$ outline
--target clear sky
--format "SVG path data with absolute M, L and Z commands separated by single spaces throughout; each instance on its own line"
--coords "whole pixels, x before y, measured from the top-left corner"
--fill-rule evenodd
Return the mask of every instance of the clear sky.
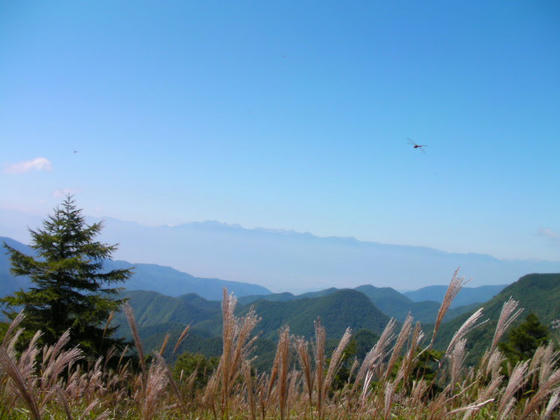
M 87 213 L 154 225 L 206 220 L 341 236 L 392 243 L 424 245 L 450 251 L 489 253 L 498 257 L 560 259 L 560 3 L 556 1 L 192 1 L 0 1 L 0 207 L 46 214 L 66 191 L 73 191 Z M 425 153 L 411 149 L 406 137 L 428 146 Z

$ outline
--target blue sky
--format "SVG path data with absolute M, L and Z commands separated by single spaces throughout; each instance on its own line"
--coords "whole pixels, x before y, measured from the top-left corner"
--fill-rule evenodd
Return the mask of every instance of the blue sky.
M 0 206 L 45 215 L 70 190 L 87 213 L 155 225 L 207 220 L 342 236 L 392 243 L 430 246 L 449 251 L 489 253 L 498 257 L 560 259 L 560 4 L 555 1 L 384 2 L 366 1 L 222 2 L 0 1 Z M 406 137 L 428 146 L 425 154 L 411 149 Z

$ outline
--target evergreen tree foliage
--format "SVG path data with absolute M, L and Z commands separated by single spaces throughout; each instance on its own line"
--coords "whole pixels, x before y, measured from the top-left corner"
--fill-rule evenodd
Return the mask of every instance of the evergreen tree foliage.
M 511 363 L 512 367 L 517 362 L 530 359 L 534 354 L 537 348 L 548 343 L 549 339 L 549 332 L 546 326 L 540 322 L 539 318 L 532 313 L 527 316 L 526 320 L 517 327 L 511 330 L 508 340 L 504 343 L 500 343 L 500 349 Z
M 10 296 L 0 299 L 6 306 L 5 314 L 12 320 L 23 307 L 25 314 L 25 319 L 22 325 L 29 334 L 38 330 L 42 331 L 42 341 L 47 344 L 53 344 L 65 330 L 70 329 L 71 339 L 70 345 L 80 345 L 86 354 L 94 357 L 103 354 L 113 345 L 121 347 L 124 340 L 111 338 L 117 327 L 106 325 L 110 312 L 118 309 L 122 301 L 118 296 L 120 288 L 114 287 L 116 283 L 124 282 L 133 272 L 129 269 L 120 269 L 103 272 L 103 262 L 111 258 L 112 253 L 116 250 L 116 245 L 110 245 L 94 240 L 102 228 L 101 222 L 87 225 L 81 210 L 77 208 L 73 196 L 68 196 L 43 223 L 42 228 L 37 230 L 30 230 L 35 255 L 27 255 L 3 243 L 11 258 L 11 272 L 17 276 L 28 276 L 32 282 L 32 287 L 28 291 L 21 290 Z

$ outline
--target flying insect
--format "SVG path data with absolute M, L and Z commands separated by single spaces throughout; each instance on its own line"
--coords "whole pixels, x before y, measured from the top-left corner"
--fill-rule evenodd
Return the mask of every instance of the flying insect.
M 425 152 L 425 147 L 426 149 L 427 145 L 415 143 L 412 139 L 408 138 L 408 144 L 410 144 L 413 148 L 415 150 L 419 150 L 423 152 Z

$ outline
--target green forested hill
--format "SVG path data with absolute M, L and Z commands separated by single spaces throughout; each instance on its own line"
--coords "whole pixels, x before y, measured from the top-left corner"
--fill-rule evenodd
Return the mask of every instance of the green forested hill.
M 484 317 L 489 319 L 488 323 L 472 332 L 468 339 L 468 347 L 473 357 L 480 356 L 492 339 L 495 327 L 504 303 L 511 297 L 518 301 L 520 307 L 524 308 L 524 311 L 517 320 L 517 324 L 524 320 L 529 313 L 533 313 L 537 315 L 541 322 L 548 326 L 552 320 L 560 318 L 560 274 L 530 274 L 522 277 L 517 281 L 504 289 L 487 303 L 477 306 L 484 308 Z M 443 348 L 447 345 L 453 334 L 470 315 L 473 310 L 443 325 L 436 341 L 436 346 Z
M 410 311 L 415 320 L 425 323 L 432 323 L 435 319 L 441 303 L 433 301 L 414 302 L 403 294 L 390 287 L 377 287 L 370 285 L 363 285 L 353 289 L 362 293 L 369 298 L 371 302 L 385 314 L 402 322 Z M 238 301 L 242 304 L 247 304 L 262 300 L 280 302 L 285 302 L 302 299 L 326 296 L 335 293 L 341 289 L 330 288 L 324 290 L 297 295 L 286 292 L 266 295 L 258 295 L 241 297 Z M 473 305 L 455 307 L 448 311 L 445 319 L 449 320 L 473 309 Z
M 268 296 L 248 304 L 237 306 L 240 314 L 247 312 L 252 306 L 261 319 L 256 330 L 265 337 L 273 339 L 277 338 L 278 330 L 284 325 L 289 325 L 292 333 L 297 335 L 312 336 L 314 332 L 314 321 L 319 317 L 325 327 L 329 337 L 340 337 L 348 326 L 354 330 L 365 329 L 378 333 L 383 329 L 390 318 L 383 313 L 362 293 L 349 289 L 342 289 L 323 296 L 304 298 L 299 298 L 287 301 L 268 300 Z M 218 316 L 196 325 L 196 328 L 209 332 L 215 335 L 221 331 L 221 318 Z
M 375 307 L 365 295 L 354 290 L 339 290 L 328 295 L 311 298 L 305 298 L 284 302 L 266 300 L 262 299 L 247 305 L 238 305 L 237 313 L 241 315 L 253 307 L 261 319 L 254 333 L 261 334 L 257 344 L 257 352 L 264 362 L 272 356 L 266 352 L 273 352 L 279 329 L 284 325 L 289 325 L 292 334 L 312 337 L 314 333 L 314 321 L 319 317 L 326 329 L 329 340 L 338 340 L 346 328 L 350 326 L 354 331 L 365 330 L 378 335 L 388 322 L 388 317 Z M 180 350 L 199 351 L 211 356 L 220 350 L 221 320 L 221 312 L 220 303 L 209 301 L 192 294 L 178 297 L 169 297 L 153 292 L 133 291 L 123 294 L 128 298 L 138 323 L 141 337 L 148 351 L 159 348 L 167 332 L 171 333 L 171 344 L 177 338 L 184 327 L 188 324 L 192 326 L 190 334 Z M 114 322 L 121 325 L 120 334 L 130 339 L 130 333 L 124 314 L 118 314 Z
M 330 288 L 317 291 L 302 293 L 304 294 L 295 295 L 289 292 L 276 293 L 245 296 L 239 298 L 239 303 L 243 305 L 249 304 L 261 300 L 283 302 L 307 298 L 312 298 L 325 296 L 333 293 L 341 289 L 334 288 Z
M 147 327 L 165 324 L 179 324 L 184 326 L 188 324 L 196 324 L 219 314 L 221 309 L 220 302 L 206 300 L 195 294 L 188 294 L 177 297 L 166 296 L 155 292 L 145 291 L 128 291 L 123 293 L 123 297 L 127 298 L 134 311 L 136 320 L 139 327 Z M 120 314 L 119 319 L 125 322 L 124 317 Z
M 353 330 L 366 329 L 379 334 L 389 320 L 388 316 L 381 312 L 366 296 L 359 292 L 347 289 L 334 292 L 325 296 L 299 299 L 287 302 L 274 302 L 261 300 L 254 303 L 254 307 L 257 313 L 262 319 L 258 327 L 267 337 L 275 337 L 279 328 L 285 324 L 289 325 L 292 333 L 299 335 L 312 336 L 314 330 L 313 321 L 319 317 L 326 329 L 328 335 L 334 337 L 340 337 L 346 328 L 350 326 Z

